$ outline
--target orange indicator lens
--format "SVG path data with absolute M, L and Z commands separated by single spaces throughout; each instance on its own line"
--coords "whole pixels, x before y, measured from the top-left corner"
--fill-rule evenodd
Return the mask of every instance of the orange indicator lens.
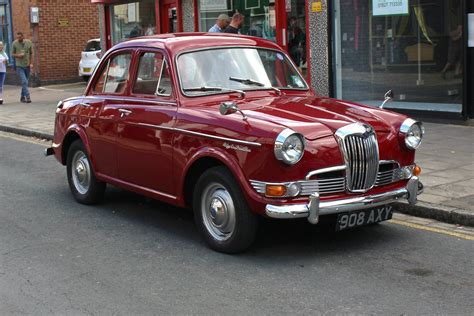
M 267 196 L 280 197 L 284 196 L 286 193 L 286 187 L 283 185 L 266 185 L 266 194 Z
M 416 165 L 413 170 L 413 173 L 416 177 L 417 176 L 421 174 L 421 170 L 422 171 L 420 166 Z

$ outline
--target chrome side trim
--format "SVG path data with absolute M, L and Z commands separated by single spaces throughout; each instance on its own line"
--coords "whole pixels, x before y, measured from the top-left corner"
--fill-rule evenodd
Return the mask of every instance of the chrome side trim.
M 191 131 L 183 129 L 171 127 L 162 126 L 158 125 L 143 123 L 133 123 L 133 124 L 141 126 L 155 129 L 172 131 L 180 133 L 186 134 L 203 137 L 212 139 L 226 141 L 234 143 L 252 146 L 259 147 L 263 146 L 262 145 L 261 143 L 245 141 L 236 139 L 218 136 L 203 133 Z

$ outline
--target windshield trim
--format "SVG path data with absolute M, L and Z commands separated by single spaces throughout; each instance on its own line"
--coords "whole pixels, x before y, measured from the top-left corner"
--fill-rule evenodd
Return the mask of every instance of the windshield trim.
M 306 86 L 303 88 L 298 88 L 276 87 L 281 90 L 300 91 L 309 91 L 309 87 L 305 79 L 299 72 L 295 66 L 293 62 L 284 51 L 276 49 L 257 46 L 244 46 L 246 45 L 232 46 L 225 45 L 221 46 L 217 46 L 209 48 L 203 48 L 183 51 L 174 56 L 174 67 L 178 78 L 179 88 L 181 92 L 184 96 L 192 98 L 213 95 L 226 94 L 233 93 L 228 91 L 221 91 L 211 92 L 211 91 L 200 94 L 189 94 L 184 91 L 182 84 L 180 73 L 178 67 L 178 60 L 180 56 L 185 54 L 204 51 L 209 51 L 221 49 L 243 49 L 241 48 L 250 49 L 257 49 L 272 51 L 282 53 L 284 57 L 289 63 L 293 69 L 299 76 L 302 81 Z M 270 87 L 260 87 L 258 88 L 250 88 L 248 89 L 244 88 L 240 90 L 247 91 L 255 91 L 274 90 Z

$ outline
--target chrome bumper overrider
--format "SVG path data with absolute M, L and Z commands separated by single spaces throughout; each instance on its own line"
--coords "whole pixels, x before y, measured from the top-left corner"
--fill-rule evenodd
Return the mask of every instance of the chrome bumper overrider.
M 266 215 L 273 218 L 286 219 L 307 217 L 309 222 L 313 224 L 317 224 L 319 220 L 319 215 L 325 215 L 345 212 L 375 207 L 391 203 L 396 201 L 401 198 L 406 198 L 410 204 L 416 204 L 419 192 L 419 181 L 418 177 L 414 176 L 407 182 L 407 187 L 387 192 L 366 196 L 330 201 L 320 201 L 318 192 L 310 195 L 308 203 L 304 204 L 283 205 L 279 206 L 270 204 L 266 205 Z

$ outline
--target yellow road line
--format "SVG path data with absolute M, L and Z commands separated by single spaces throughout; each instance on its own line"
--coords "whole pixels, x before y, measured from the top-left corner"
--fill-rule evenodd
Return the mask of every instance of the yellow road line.
M 395 219 L 392 219 L 388 222 L 395 224 L 412 228 L 428 231 L 442 234 L 467 240 L 474 240 L 474 236 L 458 232 L 455 232 L 439 228 L 427 226 L 422 225 L 408 222 Z
M 47 144 L 41 141 L 32 140 L 30 139 L 26 136 L 17 136 L 17 135 L 5 132 L 0 132 L 0 137 L 16 140 L 29 143 L 38 145 L 46 147 L 49 147 L 49 144 Z M 50 143 L 49 140 L 48 143 Z

